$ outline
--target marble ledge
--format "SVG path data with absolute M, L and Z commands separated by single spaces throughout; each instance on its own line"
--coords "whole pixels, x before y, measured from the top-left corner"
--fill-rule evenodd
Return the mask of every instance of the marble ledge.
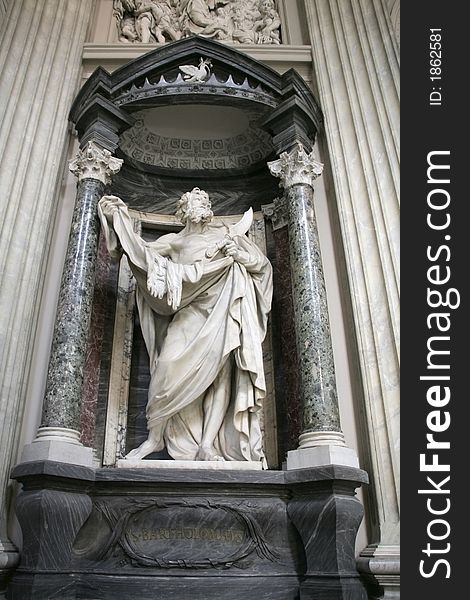
M 11 473 L 11 478 L 16 479 L 21 481 L 25 478 L 35 477 L 40 476 L 53 477 L 92 482 L 95 480 L 96 469 L 90 467 L 75 465 L 49 460 L 38 460 L 34 461 L 20 463 L 14 467 Z
M 247 461 L 196 461 L 174 460 L 141 460 L 119 459 L 116 464 L 117 468 L 134 469 L 175 469 L 208 470 L 231 470 L 254 471 L 258 471 L 262 470 L 262 466 L 261 462 Z
M 190 483 L 263 485 L 284 487 L 308 483 L 314 484 L 336 480 L 348 483 L 352 482 L 359 485 L 368 483 L 368 476 L 365 471 L 352 467 L 333 465 L 300 469 L 290 471 L 270 470 L 242 471 L 238 470 L 196 469 L 151 469 L 147 468 L 133 469 L 116 468 L 112 467 L 102 468 L 92 468 L 45 460 L 18 464 L 11 473 L 12 478 L 25 483 L 46 477 L 50 480 L 55 480 L 64 483 L 83 485 L 104 484 L 149 483 L 158 483 L 179 484 Z

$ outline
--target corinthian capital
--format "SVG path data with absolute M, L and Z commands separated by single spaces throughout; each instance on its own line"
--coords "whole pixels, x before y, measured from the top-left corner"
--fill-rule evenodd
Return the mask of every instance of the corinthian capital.
M 287 188 L 300 183 L 309 185 L 313 188 L 313 181 L 320 176 L 323 170 L 323 164 L 315 159 L 313 151 L 309 154 L 306 153 L 302 144 L 298 141 L 296 147 L 290 152 L 283 152 L 278 160 L 272 161 L 267 163 L 271 174 L 281 179 L 280 184 L 282 187 Z
M 91 141 L 89 141 L 86 147 L 78 151 L 76 158 L 70 161 L 69 166 L 70 171 L 77 177 L 79 181 L 86 178 L 96 179 L 106 184 L 110 183 L 112 175 L 118 173 L 124 160 L 116 158 L 107 150 L 101 148 Z

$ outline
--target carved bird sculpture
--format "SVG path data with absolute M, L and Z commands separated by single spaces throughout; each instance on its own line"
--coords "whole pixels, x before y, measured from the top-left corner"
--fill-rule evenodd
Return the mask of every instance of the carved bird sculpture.
M 182 65 L 178 67 L 180 71 L 182 71 L 184 80 L 189 83 L 201 83 L 207 80 L 210 75 L 210 68 L 212 64 L 210 59 L 203 59 L 201 56 L 199 64 L 197 67 L 192 65 Z

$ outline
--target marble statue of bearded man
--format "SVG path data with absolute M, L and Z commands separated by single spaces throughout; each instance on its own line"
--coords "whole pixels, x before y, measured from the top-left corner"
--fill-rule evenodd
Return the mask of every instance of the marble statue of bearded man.
M 109 250 L 113 254 L 125 253 L 137 282 L 136 297 L 143 335 L 149 355 L 151 376 L 146 413 L 149 433 L 148 439 L 139 447 L 131 451 L 126 458 L 137 460 L 166 447 L 170 455 L 176 460 L 217 460 L 264 461 L 261 434 L 258 415 L 265 392 L 262 349 L 272 297 L 272 269 L 270 263 L 257 246 L 244 235 L 234 235 L 232 229 L 212 223 L 213 215 L 208 195 L 197 187 L 181 196 L 176 214 L 185 226 L 181 232 L 164 235 L 154 242 L 146 242 L 134 232 L 127 208 L 123 201 L 114 196 L 104 196 L 99 203 L 99 213 Z

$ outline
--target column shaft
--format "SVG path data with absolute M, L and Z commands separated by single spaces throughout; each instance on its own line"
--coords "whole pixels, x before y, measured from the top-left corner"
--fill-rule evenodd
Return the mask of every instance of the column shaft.
M 286 192 L 291 274 L 297 348 L 300 369 L 301 389 L 303 405 L 303 429 L 301 437 L 301 445 L 306 433 L 316 431 L 341 431 L 337 398 L 333 355 L 331 341 L 326 294 L 319 242 L 313 203 L 313 190 L 310 185 L 299 183 L 289 188 Z
M 322 173 L 323 165 L 315 159 L 313 152 L 308 155 L 298 141 L 296 147 L 290 152 L 283 152 L 278 160 L 267 163 L 271 173 L 281 179 L 281 185 L 286 189 L 285 200 L 277 202 L 277 209 L 283 210 L 287 217 L 294 312 L 294 323 L 299 364 L 300 389 L 303 412 L 303 430 L 299 438 L 299 449 L 288 452 L 287 463 L 288 469 L 330 464 L 341 464 L 355 467 L 359 465 L 354 450 L 347 448 L 341 431 L 326 293 L 320 248 L 313 203 L 313 181 Z
M 61 284 L 46 390 L 41 427 L 59 427 L 80 431 L 80 413 L 84 363 L 88 337 L 94 286 L 94 279 L 99 231 L 99 222 L 97 216 L 97 204 L 104 191 L 104 183 L 96 179 L 82 179 L 79 183 Z
M 25 448 L 22 457 L 23 461 L 46 459 L 82 464 L 91 464 L 91 450 L 80 445 L 80 419 L 82 399 L 82 389 L 94 289 L 94 279 L 97 257 L 99 226 L 97 214 L 97 205 L 112 174 L 118 172 L 123 161 L 112 156 L 110 152 L 89 141 L 84 149 L 79 150 L 77 156 L 70 164 L 71 171 L 75 173 L 79 181 L 60 291 L 46 387 L 41 426 L 33 443 Z

